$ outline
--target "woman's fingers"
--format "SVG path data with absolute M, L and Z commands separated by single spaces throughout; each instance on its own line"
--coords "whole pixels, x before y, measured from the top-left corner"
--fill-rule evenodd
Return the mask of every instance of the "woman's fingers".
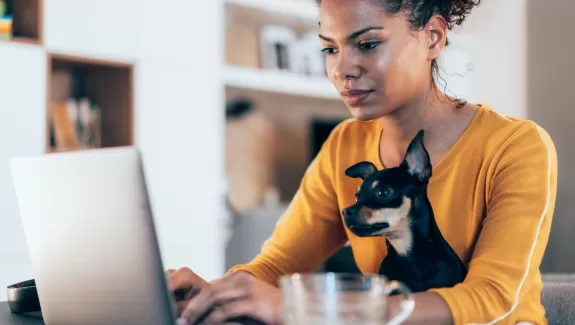
M 185 324 L 193 325 L 198 324 L 212 325 L 221 324 L 232 319 L 239 319 L 252 320 L 258 324 L 262 323 L 270 325 L 281 324 L 281 297 L 279 289 L 255 279 L 252 275 L 242 272 L 232 274 L 222 279 L 216 280 L 206 287 L 191 300 L 182 313 L 181 319 L 186 321 Z
M 253 277 L 243 274 L 233 274 L 213 282 L 208 286 L 201 290 L 188 304 L 185 309 L 181 314 L 181 318 L 188 320 L 188 324 L 194 324 L 213 310 L 225 305 L 230 301 L 246 298 L 251 294 L 251 284 Z
M 213 308 L 207 316 L 206 315 L 202 322 L 205 325 L 220 325 L 225 322 L 231 319 L 243 317 L 247 317 L 255 319 L 261 319 L 260 311 L 258 311 L 255 304 L 252 299 L 237 299 L 239 300 L 234 300 L 223 305 L 222 306 Z
M 168 288 L 174 295 L 176 301 L 178 314 L 184 310 L 191 298 L 203 288 L 208 285 L 207 282 L 196 274 L 189 268 L 181 268 L 177 270 L 171 269 L 166 271 L 168 283 Z
M 193 299 L 192 298 L 181 314 L 181 318 L 187 319 L 188 324 L 195 324 L 214 309 L 220 308 L 220 306 L 225 306 L 230 301 L 238 299 L 242 299 L 246 297 L 248 292 L 244 287 L 233 287 L 225 285 L 216 287 L 212 284 L 211 286 L 204 289 Z
M 189 289 L 195 287 L 203 287 L 207 285 L 206 281 L 194 273 L 191 269 L 187 268 L 182 268 L 175 271 L 169 269 L 169 290 L 174 291 L 180 289 Z

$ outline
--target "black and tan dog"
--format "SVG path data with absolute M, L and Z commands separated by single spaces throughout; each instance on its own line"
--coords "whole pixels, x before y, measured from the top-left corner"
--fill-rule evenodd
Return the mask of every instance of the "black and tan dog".
M 380 171 L 370 162 L 361 162 L 346 169 L 346 175 L 353 178 L 360 178 L 364 181 L 356 194 L 356 203 L 343 210 L 344 219 L 347 226 L 354 234 L 364 237 L 371 236 L 385 236 L 388 253 L 380 267 L 379 274 L 385 275 L 389 279 L 403 282 L 414 292 L 426 291 L 431 288 L 451 287 L 463 281 L 467 272 L 467 268 L 441 234 L 434 217 L 433 210 L 427 196 L 427 185 L 432 173 L 429 155 L 424 146 L 422 129 L 409 145 L 404 159 L 399 167 L 384 169 Z

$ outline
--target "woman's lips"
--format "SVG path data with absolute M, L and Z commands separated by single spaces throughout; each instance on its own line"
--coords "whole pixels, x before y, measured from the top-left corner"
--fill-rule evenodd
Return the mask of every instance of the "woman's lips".
M 366 100 L 370 95 L 374 91 L 372 90 L 352 89 L 348 89 L 340 92 L 340 94 L 344 102 L 349 106 L 356 106 L 360 104 Z

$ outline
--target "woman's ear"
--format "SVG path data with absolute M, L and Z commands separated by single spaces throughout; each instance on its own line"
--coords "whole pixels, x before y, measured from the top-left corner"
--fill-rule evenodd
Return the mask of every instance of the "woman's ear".
M 446 20 L 442 16 L 438 15 L 435 15 L 430 18 L 425 28 L 429 39 L 428 56 L 429 60 L 433 60 L 438 58 L 446 44 L 447 40 L 447 34 L 448 28 Z

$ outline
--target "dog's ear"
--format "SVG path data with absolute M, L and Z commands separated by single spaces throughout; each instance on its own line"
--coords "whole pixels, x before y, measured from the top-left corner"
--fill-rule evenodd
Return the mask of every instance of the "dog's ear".
M 356 164 L 346 169 L 345 174 L 347 176 L 353 178 L 360 178 L 364 180 L 371 175 L 377 171 L 377 170 L 376 166 L 372 163 L 370 162 L 364 161 Z
M 424 131 L 421 129 L 409 145 L 405 157 L 400 167 L 405 168 L 409 175 L 413 176 L 425 185 L 431 177 L 432 172 L 432 168 L 429 155 L 424 145 Z

